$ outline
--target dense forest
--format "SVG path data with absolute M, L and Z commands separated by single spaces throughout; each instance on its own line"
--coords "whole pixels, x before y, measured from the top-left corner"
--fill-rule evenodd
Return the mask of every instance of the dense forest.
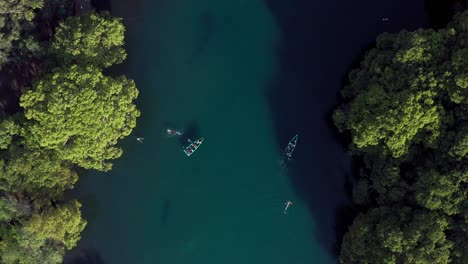
M 397 34 L 384 33 L 377 38 L 376 47 L 368 51 L 358 67 L 349 73 L 349 84 L 342 90 L 343 104 L 334 112 L 333 119 L 339 130 L 351 137 L 350 152 L 363 162 L 353 188 L 353 200 L 359 213 L 343 238 L 341 246 L 340 262 L 344 264 L 439 263 L 468 263 L 468 19 L 468 12 L 458 13 L 447 26 L 436 31 L 419 29 L 413 32 L 403 31 Z
M 64 200 L 64 191 L 72 189 L 78 178 L 77 168 L 106 171 L 112 168 L 111 160 L 120 156 L 123 152 L 117 145 L 119 140 L 129 135 L 135 126 L 139 113 L 133 101 L 139 94 L 134 82 L 124 76 L 112 77 L 104 74 L 103 70 L 125 59 L 126 53 L 123 47 L 125 29 L 121 20 L 105 12 L 98 13 L 74 14 L 71 1 L 7 0 L 0 2 L 0 263 L 61 263 L 66 250 L 75 247 L 86 224 L 81 215 L 80 204 L 77 200 Z

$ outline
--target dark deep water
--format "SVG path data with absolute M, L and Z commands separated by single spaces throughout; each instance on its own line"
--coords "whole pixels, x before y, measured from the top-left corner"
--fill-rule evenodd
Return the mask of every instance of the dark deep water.
M 348 1 L 328 1 L 319 5 L 307 0 L 284 1 L 280 0 L 268 0 L 269 5 L 282 29 L 284 42 L 279 51 L 281 72 L 273 82 L 270 94 L 271 111 L 275 119 L 275 129 L 279 138 L 286 136 L 282 128 L 290 126 L 302 127 L 301 134 L 310 136 L 302 141 L 303 147 L 297 150 L 297 165 L 289 176 L 297 193 L 307 202 L 309 210 L 320 227 L 315 235 L 320 243 L 334 254 L 338 255 L 340 240 L 355 216 L 351 204 L 351 184 L 354 172 L 351 164 L 342 147 L 348 142 L 337 134 L 331 119 L 332 110 L 339 102 L 338 92 L 347 80 L 347 74 L 352 68 L 357 66 L 365 51 L 374 45 L 376 36 L 384 32 L 397 32 L 402 29 L 413 30 L 420 27 L 428 27 L 428 20 L 425 10 L 426 6 L 424 1 L 372 1 L 368 0 Z M 293 102 L 284 107 L 284 101 Z M 388 21 L 381 20 L 388 17 Z
M 352 174 L 351 161 L 331 124 L 331 111 L 338 101 L 338 92 L 345 81 L 347 72 L 361 59 L 364 50 L 372 46 L 377 34 L 429 26 L 424 0 L 404 1 L 341 0 L 317 2 L 305 0 L 196 1 L 180 0 L 137 1 L 111 0 L 109 5 L 114 15 L 123 17 L 127 28 L 128 61 L 115 69 L 134 78 L 141 92 L 138 104 L 143 113 L 135 133 L 122 143 L 125 155 L 115 162 L 113 171 L 103 174 L 92 172 L 80 180 L 77 196 L 83 202 L 85 216 L 89 222 L 79 246 L 68 259 L 68 263 L 324 263 L 336 263 L 337 243 L 350 220 L 349 182 Z M 190 160 L 180 154 L 178 141 L 163 136 L 161 132 L 170 123 L 195 136 L 205 136 L 206 142 Z M 287 171 L 281 170 L 277 164 L 278 152 L 296 132 L 300 135 L 298 146 Z M 282 214 L 283 202 L 289 198 L 295 203 L 287 215 Z M 145 144 L 136 144 L 134 135 L 145 136 Z M 245 148 L 245 142 L 253 143 L 253 148 Z M 223 151 L 225 146 L 229 147 L 229 153 Z

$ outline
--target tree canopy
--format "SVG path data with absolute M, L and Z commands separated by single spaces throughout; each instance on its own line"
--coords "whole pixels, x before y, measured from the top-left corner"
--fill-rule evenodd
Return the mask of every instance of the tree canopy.
M 4 0 L 0 2 L 0 67 L 8 61 L 10 56 L 10 52 L 16 47 L 19 41 L 23 41 L 21 34 L 24 28 L 29 26 L 35 15 L 35 11 L 43 7 L 43 0 Z M 31 44 L 32 39 L 28 40 Z
M 417 179 L 414 185 L 415 195 L 416 200 L 420 205 L 432 210 L 441 210 L 449 215 L 459 214 L 468 201 L 468 188 L 464 187 L 468 182 L 468 171 L 466 167 L 459 169 L 453 169 L 446 172 L 439 172 L 436 168 L 417 168 Z
M 376 47 L 367 52 L 359 67 L 349 73 L 349 84 L 342 90 L 343 104 L 334 111 L 333 119 L 338 129 L 350 135 L 352 153 L 362 159 L 362 167 L 354 185 L 353 198 L 357 209 L 362 212 L 357 216 L 342 240 L 340 259 L 342 264 L 359 263 L 467 263 L 468 259 L 468 220 L 468 111 L 468 11 L 456 15 L 448 26 L 437 31 L 420 29 L 413 32 L 403 31 L 397 34 L 384 33 L 377 38 Z
M 138 92 L 133 81 L 121 76 L 115 79 L 104 75 L 95 67 L 91 66 L 85 67 L 74 65 L 67 68 L 56 68 L 52 73 L 45 76 L 36 82 L 31 90 L 22 95 L 20 99 L 20 105 L 24 107 L 25 117 L 33 122 L 25 130 L 24 135 L 26 139 L 36 143 L 43 148 L 57 151 L 62 158 L 79 165 L 84 168 L 92 168 L 100 170 L 108 170 L 112 167 L 108 160 L 121 156 L 121 149 L 115 146 L 118 140 L 128 136 L 135 126 L 139 113 L 132 101 L 137 97 Z
M 436 263 L 438 264 L 449 263 L 451 250 L 453 247 L 453 242 L 447 239 L 445 233 L 449 225 L 449 221 L 441 214 L 434 212 L 424 211 L 418 211 L 412 212 L 409 207 L 393 209 L 386 207 L 370 209 L 369 213 L 358 215 L 343 240 L 340 258 L 341 263 L 351 264 L 355 263 L 364 264 L 381 264 L 413 263 L 417 264 Z
M 43 0 L 7 0 L 0 3 L 0 75 L 2 76 L 0 110 L 0 263 L 13 264 L 62 263 L 65 252 L 76 246 L 87 223 L 82 217 L 78 200 L 65 201 L 64 192 L 73 187 L 78 178 L 75 165 L 88 169 L 109 170 L 111 166 L 110 160 L 120 157 L 122 151 L 117 145 L 119 140 L 129 135 L 135 126 L 139 113 L 133 101 L 138 95 L 135 83 L 124 76 L 110 77 L 103 74 L 103 68 L 123 61 L 126 55 L 123 45 L 125 29 L 120 19 L 112 17 L 107 12 L 99 13 L 92 12 L 79 17 L 70 17 L 58 24 L 58 19 L 63 18 L 73 1 L 48 1 L 43 8 Z M 10 63 L 7 67 L 1 68 L 6 61 Z M 19 104 L 13 101 L 19 98 Z
M 11 144 L 12 140 L 15 135 L 19 134 L 20 130 L 20 126 L 10 117 L 8 117 L 0 121 L 0 149 L 7 149 L 10 144 Z
M 56 208 L 51 207 L 39 214 L 35 214 L 28 219 L 22 220 L 21 218 L 22 225 L 0 226 L 0 253 L 3 263 L 9 264 L 22 263 L 62 263 L 63 256 L 66 249 L 70 249 L 75 246 L 80 237 L 80 234 L 86 225 L 86 221 L 81 218 L 80 205 L 77 201 L 71 201 L 66 204 L 59 206 Z
M 108 67 L 114 64 L 122 62 L 126 57 L 126 51 L 123 49 L 125 28 L 122 23 L 122 19 L 113 17 L 107 12 L 97 13 L 92 12 L 88 14 L 76 17 L 70 17 L 61 22 L 57 28 L 55 37 L 51 44 L 51 52 L 56 55 L 57 60 L 65 64 L 84 64 L 93 65 L 99 67 Z
M 377 38 L 376 48 L 369 51 L 358 69 L 353 70 L 350 74 L 350 84 L 343 89 L 342 93 L 347 103 L 337 110 L 334 116 L 335 123 L 342 131 L 347 130 L 351 133 L 354 145 L 361 151 L 379 153 L 397 158 L 402 157 L 408 153 L 410 147 L 419 144 L 432 145 L 438 137 L 449 119 L 447 111 L 450 105 L 461 103 L 466 93 L 464 89 L 464 80 L 468 78 L 467 68 L 468 62 L 462 58 L 465 51 L 463 38 L 467 33 L 461 25 L 465 22 L 467 15 L 462 14 L 457 16 L 452 24 L 448 28 L 437 31 L 431 30 L 418 30 L 414 32 L 403 31 L 398 34 L 383 34 Z
M 0 156 L 0 190 L 15 193 L 26 192 L 29 196 L 34 198 L 45 197 L 57 199 L 61 197 L 62 193 L 66 190 L 72 188 L 78 177 L 69 164 L 58 157 L 56 153 L 49 151 L 34 151 L 20 147 L 12 147 L 10 151 Z
M 81 204 L 76 201 L 72 201 L 56 208 L 51 208 L 43 213 L 33 215 L 24 226 L 25 231 L 38 237 L 45 240 L 48 239 L 52 239 L 61 243 L 68 249 L 74 248 L 80 238 L 80 234 L 86 225 L 86 221 L 82 219 L 80 210 Z

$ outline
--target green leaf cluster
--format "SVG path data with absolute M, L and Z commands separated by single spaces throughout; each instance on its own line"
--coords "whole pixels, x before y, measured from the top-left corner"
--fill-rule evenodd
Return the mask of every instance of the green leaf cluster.
M 455 244 L 447 238 L 445 233 L 449 226 L 449 222 L 443 214 L 422 210 L 413 211 L 407 207 L 395 209 L 383 206 L 375 208 L 364 214 L 357 216 L 343 240 L 340 258 L 341 263 L 354 264 L 384 264 L 413 263 L 417 264 L 436 263 L 438 264 L 449 263 L 451 250 Z
M 27 28 L 31 27 L 31 23 L 37 10 L 43 7 L 43 0 L 4 0 L 0 2 L 0 67 L 10 60 L 11 52 L 18 47 L 19 42 L 22 41 L 21 35 Z
M 126 55 L 123 46 L 125 28 L 120 20 L 105 13 L 92 12 L 79 17 L 71 17 L 59 23 L 47 48 L 49 61 L 31 61 L 45 59 L 40 56 L 24 56 L 19 63 L 32 66 L 28 70 L 38 71 L 31 75 L 37 76 L 30 87 L 22 87 L 20 101 L 23 111 L 10 115 L 0 112 L 0 263 L 13 264 L 62 263 L 65 252 L 76 246 L 87 223 L 81 216 L 80 202 L 74 200 L 66 202 L 63 195 L 66 190 L 72 189 L 78 178 L 76 167 L 106 171 L 111 169 L 111 160 L 119 157 L 123 153 L 117 142 L 129 135 L 136 124 L 136 120 L 140 113 L 133 101 L 139 96 L 134 81 L 123 76 L 111 77 L 102 73 L 104 68 L 123 61 Z M 18 20 L 32 21 L 30 26 L 34 27 L 34 11 L 42 7 L 42 1 L 30 0 L 8 0 L 0 3 L 0 67 L 3 54 L 9 52 L 8 48 L 15 39 L 5 39 L 5 28 L 12 30 L 9 34 L 18 38 L 19 30 L 11 26 L 23 26 Z M 34 54 L 43 53 L 42 47 L 30 36 L 23 36 L 19 48 Z M 45 17 L 54 17 L 48 13 Z M 57 5 L 47 3 L 53 7 Z M 1 12 L 7 10 L 8 14 Z
M 0 156 L 0 190 L 12 193 L 19 193 L 23 192 L 27 193 L 29 197 L 36 199 L 40 199 L 44 197 L 56 199 L 61 198 L 62 194 L 65 190 L 71 189 L 78 178 L 76 172 L 72 170 L 70 164 L 59 157 L 57 153 L 50 151 L 44 151 L 32 150 L 19 147 L 12 147 L 9 151 Z
M 333 119 L 339 131 L 350 134 L 352 153 L 360 157 L 364 165 L 354 187 L 353 198 L 361 213 L 356 217 L 342 241 L 340 259 L 342 264 L 359 263 L 468 263 L 468 231 L 467 227 L 468 209 L 468 11 L 456 15 L 448 26 L 437 31 L 420 29 L 413 32 L 403 31 L 397 34 L 383 34 L 377 38 L 376 47 L 369 51 L 357 69 L 350 72 L 348 85 L 342 90 L 343 104 L 336 109 Z
M 117 78 L 104 76 L 99 69 L 93 66 L 83 66 L 73 65 L 67 68 L 56 68 L 52 73 L 45 76 L 35 83 L 33 89 L 22 95 L 20 104 L 25 110 L 25 117 L 32 122 L 26 128 L 24 136 L 43 148 L 56 151 L 64 159 L 77 164 L 84 168 L 92 168 L 102 170 L 109 170 L 112 165 L 106 161 L 119 157 L 122 152 L 120 148 L 116 147 L 117 141 L 129 135 L 132 130 L 136 125 L 136 119 L 139 113 L 132 101 L 138 96 L 138 92 L 133 81 L 122 76 Z
M 80 238 L 80 234 L 86 225 L 86 221 L 81 218 L 80 205 L 77 201 L 71 201 L 56 208 L 51 207 L 40 213 L 35 214 L 31 217 L 14 225 L 4 225 L 0 226 L 0 236 L 2 239 L 0 242 L 0 250 L 2 262 L 7 264 L 22 263 L 62 263 L 62 259 L 66 249 L 70 249 L 75 246 L 77 242 Z
M 82 64 L 93 65 L 99 67 L 108 67 L 114 64 L 122 62 L 126 57 L 126 53 L 123 48 L 125 27 L 123 26 L 121 18 L 112 17 L 108 12 L 103 12 L 99 14 L 93 13 L 77 17 L 69 17 L 57 26 L 55 37 L 51 45 L 51 53 L 55 55 L 57 60 L 65 64 Z

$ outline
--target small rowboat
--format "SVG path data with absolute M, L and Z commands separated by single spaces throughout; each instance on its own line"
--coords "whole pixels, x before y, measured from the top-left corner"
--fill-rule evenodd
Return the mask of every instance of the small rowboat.
M 287 160 L 290 160 L 292 156 L 294 150 L 296 146 L 298 138 L 298 134 L 296 134 L 289 142 L 287 146 L 284 151 L 284 155 L 286 156 Z
M 191 143 L 190 145 L 183 149 L 184 153 L 188 156 L 191 156 L 199 147 L 202 143 L 204 139 L 205 138 L 201 138 Z

